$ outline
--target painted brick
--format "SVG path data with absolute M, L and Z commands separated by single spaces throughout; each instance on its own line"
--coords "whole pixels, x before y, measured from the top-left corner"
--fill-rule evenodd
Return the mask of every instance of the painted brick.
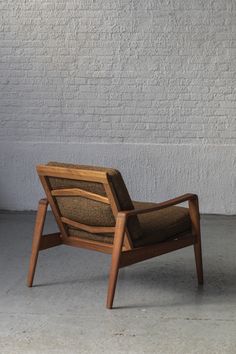
M 8 0 L 0 2 L 1 15 L 0 30 L 0 117 L 1 121 L 0 140 L 50 142 L 68 140 L 72 142 L 116 142 L 160 144 L 235 144 L 236 73 L 236 10 L 235 1 L 215 0 L 211 1 L 195 0 L 151 0 L 143 1 L 107 0 L 55 1 L 51 0 L 33 1 Z

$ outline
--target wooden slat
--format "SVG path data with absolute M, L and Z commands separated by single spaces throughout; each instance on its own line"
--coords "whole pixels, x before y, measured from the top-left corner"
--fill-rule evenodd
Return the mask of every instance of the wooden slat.
M 59 178 L 63 178 L 88 181 L 102 183 L 107 183 L 107 173 L 103 171 L 99 171 L 87 170 L 73 168 L 44 165 L 38 165 L 36 168 L 39 175 L 42 176 L 54 177 Z
M 110 203 L 107 197 L 99 195 L 99 194 L 92 193 L 82 189 L 76 188 L 68 188 L 66 189 L 55 189 L 51 191 L 51 194 L 56 197 L 65 196 L 79 196 L 84 197 L 89 199 L 98 201 L 106 204 L 110 204 Z
M 96 234 L 103 233 L 114 233 L 115 231 L 115 227 L 96 226 L 92 226 L 80 223 L 72 220 L 65 217 L 61 217 L 61 221 L 66 224 L 82 230 L 87 231 L 87 232 Z
M 185 236 L 178 240 L 174 240 L 148 246 L 145 246 L 122 252 L 119 267 L 123 267 L 139 262 L 170 252 L 189 246 L 194 244 L 196 238 L 192 235 L 190 234 Z

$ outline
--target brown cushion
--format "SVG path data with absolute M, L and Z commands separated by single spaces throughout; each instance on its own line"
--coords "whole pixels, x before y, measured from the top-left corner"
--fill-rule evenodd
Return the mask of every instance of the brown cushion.
M 162 242 L 168 239 L 176 238 L 180 235 L 187 233 L 191 233 L 191 223 L 189 215 L 188 209 L 182 207 L 174 206 L 150 213 L 146 214 L 142 214 L 138 216 L 143 232 L 142 238 L 133 241 L 134 247 L 138 247 L 157 243 Z M 113 239 L 112 235 L 108 236 L 96 235 L 85 233 L 78 235 L 78 230 L 74 229 L 75 230 L 70 229 L 72 235 L 93 240 L 106 242 L 108 243 L 112 243 Z M 136 209 L 147 208 L 153 207 L 157 205 L 154 203 L 132 201 Z
M 134 246 L 137 247 L 160 242 L 173 238 L 182 233 L 191 232 L 191 223 L 188 210 L 189 209 L 181 207 L 173 206 L 150 213 L 144 214 L 139 215 L 138 218 L 143 232 L 143 236 L 139 239 L 134 241 Z M 133 201 L 135 209 L 141 209 L 153 207 L 156 203 L 140 202 Z
M 60 211 L 63 216 L 81 223 L 93 226 L 115 226 L 115 220 L 110 206 L 101 202 L 81 197 L 75 197 L 55 197 Z M 49 162 L 48 165 L 69 168 L 102 171 L 106 172 L 112 184 L 118 200 L 121 210 L 132 210 L 134 207 L 120 172 L 114 169 L 101 167 L 81 165 L 68 164 L 56 162 Z M 74 180 L 50 177 L 49 182 L 52 189 L 67 188 L 75 188 L 75 187 L 83 189 L 87 191 L 106 196 L 106 193 L 102 184 L 100 183 Z M 113 235 L 111 234 L 101 235 L 103 234 L 94 235 L 69 227 L 68 228 L 68 233 L 72 235 L 77 235 L 81 234 L 81 237 L 86 237 L 95 239 L 105 241 L 104 236 L 108 241 L 113 242 Z M 137 239 L 142 237 L 142 231 L 137 217 L 133 217 L 129 220 L 128 229 L 132 239 Z

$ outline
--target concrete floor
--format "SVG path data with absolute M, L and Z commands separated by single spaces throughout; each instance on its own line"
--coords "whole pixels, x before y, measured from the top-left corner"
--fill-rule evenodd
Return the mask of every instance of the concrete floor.
M 0 350 L 0 354 L 33 353 L 148 353 L 174 354 L 207 353 L 236 353 L 236 217 L 216 216 L 202 216 L 203 251 L 205 272 L 205 285 L 203 289 L 197 288 L 193 251 L 191 247 L 138 264 L 121 270 L 115 300 L 115 310 L 105 310 L 105 303 L 110 256 L 94 252 L 63 246 L 41 252 L 35 279 L 35 287 L 28 289 L 25 284 L 30 251 L 33 226 L 35 217 L 34 213 L 0 213 L 0 220 Z M 49 214 L 45 232 L 55 231 L 53 218 Z

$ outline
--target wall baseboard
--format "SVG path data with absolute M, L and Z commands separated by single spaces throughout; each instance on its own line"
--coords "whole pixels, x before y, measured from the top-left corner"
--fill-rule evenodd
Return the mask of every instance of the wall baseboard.
M 159 202 L 187 192 L 198 193 L 200 201 L 201 213 L 236 214 L 236 180 L 235 176 L 236 158 L 236 145 L 185 145 L 119 144 L 54 143 L 36 143 L 26 142 L 12 143 L 0 142 L 1 158 L 0 163 L 1 167 L 0 182 L 0 208 L 8 210 L 36 210 L 38 199 L 42 197 L 43 192 L 35 171 L 35 165 L 48 162 L 50 160 L 83 164 L 93 164 L 114 167 L 120 170 L 122 174 L 133 199 Z

